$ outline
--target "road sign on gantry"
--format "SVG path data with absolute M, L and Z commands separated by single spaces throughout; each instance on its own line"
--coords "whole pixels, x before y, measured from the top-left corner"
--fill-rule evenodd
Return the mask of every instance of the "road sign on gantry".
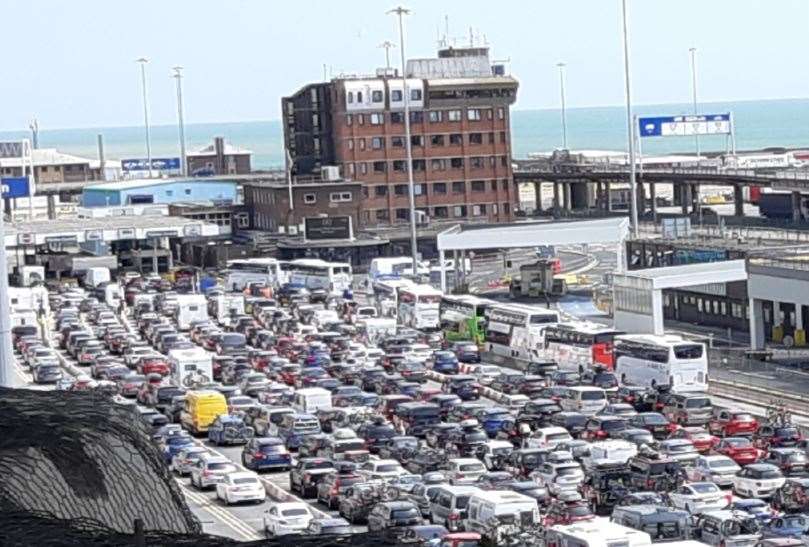
M 719 114 L 678 116 L 646 117 L 638 118 L 638 134 L 641 138 L 650 137 L 660 137 L 706 135 L 729 135 L 732 131 L 732 117 L 730 113 Z

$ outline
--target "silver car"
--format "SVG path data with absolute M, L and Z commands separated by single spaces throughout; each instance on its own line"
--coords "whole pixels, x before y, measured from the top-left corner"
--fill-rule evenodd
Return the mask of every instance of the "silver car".
M 209 452 L 205 447 L 199 446 L 190 446 L 181 450 L 173 456 L 170 465 L 171 470 L 180 476 L 188 476 L 191 472 L 192 467 L 203 457 L 203 454 L 208 454 Z

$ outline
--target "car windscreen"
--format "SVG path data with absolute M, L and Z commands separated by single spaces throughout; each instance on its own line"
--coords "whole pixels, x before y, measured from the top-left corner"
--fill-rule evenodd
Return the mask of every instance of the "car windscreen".
M 409 519 L 418 517 L 419 515 L 415 508 L 409 508 L 407 509 L 401 509 L 393 510 L 391 514 L 394 519 Z
M 599 390 L 589 390 L 581 392 L 581 401 L 594 401 L 603 400 L 607 397 L 604 392 Z
M 703 346 L 700 344 L 682 344 L 673 346 L 674 354 L 677 359 L 698 359 L 702 357 L 703 353 Z
M 220 472 L 227 473 L 238 471 L 235 465 L 231 463 L 227 462 L 212 462 L 207 465 L 207 469 Z
M 378 472 L 393 472 L 399 469 L 400 468 L 399 464 L 382 464 L 375 467 L 377 473 Z
M 693 398 L 688 398 L 685 402 L 685 407 L 689 409 L 707 408 L 711 408 L 711 402 L 709 398 L 695 397 Z
M 284 517 L 301 517 L 309 515 L 309 510 L 302 508 L 293 508 L 291 509 L 285 509 L 281 510 L 281 515 Z

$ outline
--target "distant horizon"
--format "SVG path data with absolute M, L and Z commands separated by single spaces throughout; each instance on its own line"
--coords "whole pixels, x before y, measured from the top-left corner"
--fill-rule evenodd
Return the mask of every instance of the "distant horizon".
M 700 101 L 699 106 L 716 104 L 739 103 L 774 102 L 809 101 L 809 96 L 805 97 L 793 97 L 758 99 L 735 99 Z M 95 125 L 64 127 L 40 127 L 40 132 L 55 131 L 87 130 L 104 129 L 128 129 L 143 128 L 143 124 L 135 124 L 133 125 Z M 269 123 L 282 121 L 278 118 L 270 118 L 268 119 L 217 120 L 193 121 L 186 121 L 185 126 L 235 124 Z M 605 109 L 611 109 L 618 108 L 625 109 L 625 104 L 613 104 L 611 105 L 602 105 L 566 106 L 566 111 Z M 659 107 L 692 105 L 688 102 L 665 102 L 661 103 L 639 103 L 633 104 L 633 109 L 660 106 Z M 526 108 L 512 108 L 510 112 L 536 112 L 561 111 L 561 106 L 554 107 Z M 30 128 L 18 129 L 0 128 L 0 134 L 23 133 L 30 135 Z M 177 125 L 177 121 L 171 122 L 150 123 L 151 128 L 158 128 L 173 127 Z M 665 116 L 668 113 L 660 113 Z

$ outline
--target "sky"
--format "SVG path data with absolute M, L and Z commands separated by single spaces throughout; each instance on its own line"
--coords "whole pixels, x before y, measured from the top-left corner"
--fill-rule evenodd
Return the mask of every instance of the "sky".
M 399 44 L 396 20 L 385 12 L 396 4 L 375 0 L 135 0 L 0 0 L 5 51 L 0 89 L 0 130 L 25 129 L 34 116 L 43 129 L 139 125 L 143 118 L 139 68 L 134 60 L 147 56 L 152 124 L 168 124 L 176 121 L 176 93 L 170 67 L 183 65 L 186 123 L 266 120 L 279 119 L 280 98 L 311 82 L 322 80 L 325 73 L 368 74 L 385 63 L 384 50 L 378 46 L 386 40 Z M 689 48 L 696 46 L 699 101 L 808 97 L 805 59 L 809 58 L 809 0 L 629 0 L 633 102 L 640 104 L 683 103 L 691 100 Z M 435 56 L 437 38 L 448 20 L 450 38 L 457 45 L 468 45 L 471 28 L 477 44 L 488 41 L 493 59 L 509 59 L 509 71 L 521 81 L 516 109 L 558 108 L 559 99 L 558 61 L 566 62 L 567 105 L 571 108 L 623 104 L 624 98 L 620 0 L 410 0 L 404 5 L 413 11 L 406 19 L 406 51 L 408 58 Z M 394 64 L 399 65 L 399 49 L 392 49 Z

